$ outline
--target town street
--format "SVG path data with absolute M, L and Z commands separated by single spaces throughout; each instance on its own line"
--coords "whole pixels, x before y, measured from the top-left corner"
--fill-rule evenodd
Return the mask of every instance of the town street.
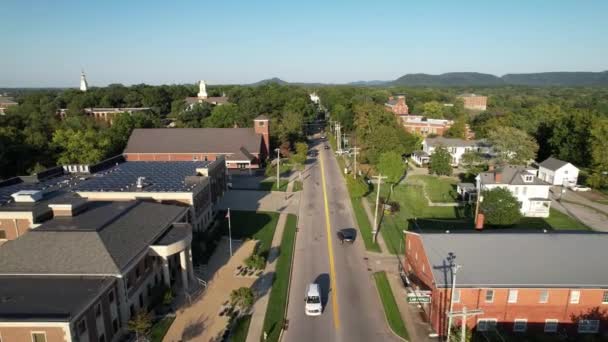
M 334 341 L 400 341 L 389 329 L 371 274 L 366 263 L 363 243 L 358 235 L 354 245 L 341 245 L 336 235 L 340 229 L 355 227 L 347 190 L 341 175 L 338 164 L 331 150 L 323 150 L 324 143 L 317 140 L 310 147 L 318 150 L 318 157 L 309 158 L 304 177 L 304 186 L 300 206 L 300 228 L 297 238 L 288 313 L 289 327 L 284 333 L 284 341 L 313 341 L 317 342 Z M 304 312 L 304 301 L 306 285 L 315 281 L 321 286 L 324 308 L 322 316 L 307 317 Z

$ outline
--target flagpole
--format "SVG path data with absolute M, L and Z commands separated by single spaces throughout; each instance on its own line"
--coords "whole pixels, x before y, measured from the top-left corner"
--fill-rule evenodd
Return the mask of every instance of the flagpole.
M 231 223 L 230 208 L 228 208 L 228 218 L 229 236 L 229 242 L 230 256 L 233 256 L 232 244 L 231 231 Z

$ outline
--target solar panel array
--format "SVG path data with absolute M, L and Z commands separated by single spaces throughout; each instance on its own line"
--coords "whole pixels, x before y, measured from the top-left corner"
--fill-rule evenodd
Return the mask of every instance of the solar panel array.
M 22 190 L 33 190 L 44 191 L 46 192 L 63 188 L 72 188 L 81 181 L 79 177 L 72 175 L 63 175 L 63 176 L 51 178 L 47 180 L 34 183 L 22 182 L 14 184 L 8 186 L 0 187 L 0 205 L 7 203 L 8 201 L 12 199 L 11 195 Z
M 111 168 L 97 173 L 87 180 L 74 187 L 73 190 L 85 192 L 89 191 L 96 192 L 133 192 L 137 191 L 148 192 L 169 192 L 190 191 L 197 185 L 186 184 L 184 179 L 188 176 L 195 176 L 197 168 L 205 168 L 212 162 L 206 161 L 162 161 L 156 162 L 134 161 L 119 164 Z M 139 177 L 145 177 L 143 189 L 137 189 L 137 181 Z

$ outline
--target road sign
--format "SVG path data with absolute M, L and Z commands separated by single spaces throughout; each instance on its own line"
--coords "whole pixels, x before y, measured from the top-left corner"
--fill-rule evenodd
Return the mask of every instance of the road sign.
M 416 296 L 412 294 L 411 294 L 407 296 L 407 302 L 409 303 L 413 303 L 417 304 L 422 303 L 430 303 L 431 301 L 431 297 L 429 296 Z

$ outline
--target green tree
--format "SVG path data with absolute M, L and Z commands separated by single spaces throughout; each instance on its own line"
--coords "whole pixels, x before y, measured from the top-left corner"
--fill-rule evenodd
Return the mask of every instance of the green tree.
M 302 142 L 297 142 L 296 145 L 296 152 L 291 158 L 292 162 L 299 164 L 303 164 L 305 163 L 308 151 L 308 146 L 306 143 Z
M 211 115 L 203 120 L 203 127 L 229 128 L 236 126 L 243 127 L 247 125 L 244 121 L 240 114 L 238 106 L 234 104 L 226 104 L 222 105 L 215 106 L 211 112 Z
M 476 175 L 484 170 L 485 166 L 484 159 L 480 153 L 473 151 L 467 151 L 461 156 L 460 163 L 467 171 L 469 174 Z
M 346 177 L 347 185 L 350 194 L 353 198 L 358 199 L 362 198 L 368 192 L 368 188 L 367 184 L 362 181 L 360 177 L 355 179 L 356 178 L 350 177 Z
M 589 177 L 588 181 L 591 186 L 595 188 L 600 188 L 608 186 L 608 119 L 600 119 L 594 125 L 594 127 L 591 131 L 591 151 L 593 171 L 592 175 Z
M 61 165 L 76 163 L 81 164 L 89 164 L 98 162 L 107 156 L 110 145 L 110 139 L 103 134 L 93 129 L 88 129 L 84 131 L 77 131 L 70 129 L 58 129 L 53 135 L 52 141 L 54 145 L 58 147 L 60 151 L 57 163 Z
M 438 146 L 430 156 L 429 169 L 430 173 L 438 175 L 446 175 L 448 176 L 452 174 L 452 167 L 451 165 L 452 157 L 446 148 L 442 146 Z
M 455 120 L 452 126 L 448 129 L 444 135 L 447 137 L 451 138 L 455 138 L 466 139 L 467 137 L 467 131 L 466 122 L 464 118 L 460 118 L 456 120 Z
M 431 102 L 427 102 L 422 105 L 422 110 L 424 115 L 430 118 L 436 118 L 440 119 L 444 117 L 444 106 L 440 103 L 436 101 L 429 101 Z
M 392 151 L 381 153 L 377 167 L 381 174 L 387 177 L 386 181 L 393 185 L 397 183 L 403 176 L 406 169 L 406 165 L 401 155 Z
M 500 126 L 488 134 L 488 139 L 497 155 L 498 163 L 523 164 L 528 164 L 531 160 L 535 159 L 539 147 L 535 139 L 523 131 L 513 127 Z
M 482 193 L 483 201 L 481 202 L 480 211 L 484 214 L 486 223 L 490 225 L 505 226 L 516 224 L 521 219 L 520 204 L 511 192 L 511 191 L 505 188 L 498 187 L 490 190 L 483 191 Z
M 242 287 L 232 291 L 230 295 L 230 301 L 233 306 L 237 306 L 244 310 L 249 309 L 253 305 L 254 301 L 254 295 L 252 289 L 247 287 Z
M 142 310 L 137 313 L 132 319 L 128 321 L 128 327 L 129 331 L 136 333 L 136 341 L 146 340 L 145 336 L 146 337 L 149 333 L 152 326 L 152 317 L 150 313 L 146 311 Z

